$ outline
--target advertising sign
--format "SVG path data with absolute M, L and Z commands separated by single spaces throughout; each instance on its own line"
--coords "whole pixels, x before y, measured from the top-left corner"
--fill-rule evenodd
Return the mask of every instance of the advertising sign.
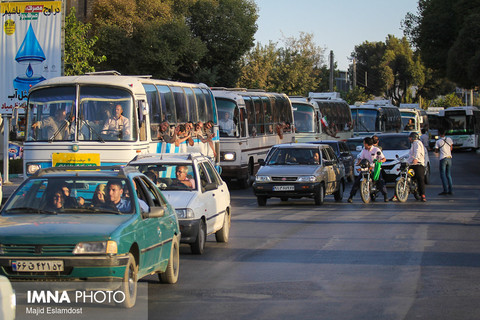
M 28 92 L 31 87 L 44 80 L 62 75 L 61 57 L 62 53 L 61 37 L 62 33 L 62 1 L 31 1 L 29 2 L 0 2 L 1 11 L 0 50 L 0 91 L 0 114 L 12 113 L 13 108 L 19 106 L 27 101 Z

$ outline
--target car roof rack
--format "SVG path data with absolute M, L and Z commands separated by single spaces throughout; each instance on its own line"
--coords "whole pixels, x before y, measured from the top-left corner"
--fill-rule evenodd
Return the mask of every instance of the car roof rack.
M 33 174 L 32 177 L 40 177 L 52 173 L 66 171 L 114 171 L 118 172 L 118 177 L 126 177 L 126 174 L 130 172 L 134 172 L 138 171 L 135 168 L 127 167 L 123 165 L 114 165 L 110 166 L 62 166 L 47 168 L 40 169 Z

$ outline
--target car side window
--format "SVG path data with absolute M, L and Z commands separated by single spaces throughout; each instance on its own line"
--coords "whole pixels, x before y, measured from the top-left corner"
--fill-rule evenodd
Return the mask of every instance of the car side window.
M 326 150 L 329 156 L 330 160 L 335 161 L 333 162 L 338 162 L 338 159 L 334 151 L 330 148 L 326 148 L 325 150 Z
M 197 164 L 198 168 L 198 170 L 200 178 L 201 187 L 202 193 L 205 187 L 209 182 L 208 174 L 203 166 L 204 165 Z
M 207 172 L 208 172 L 210 179 L 211 182 L 216 184 L 218 186 L 222 184 L 221 181 L 217 175 L 217 173 L 215 169 L 211 164 L 210 162 L 204 162 L 203 164 L 205 167 Z
M 321 150 L 322 158 L 322 162 L 328 161 L 329 159 L 329 158 L 328 154 L 326 150 L 327 150 L 326 148 L 322 148 Z

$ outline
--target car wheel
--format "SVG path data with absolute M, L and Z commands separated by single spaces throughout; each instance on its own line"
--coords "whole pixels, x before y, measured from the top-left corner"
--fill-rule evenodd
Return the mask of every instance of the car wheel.
M 314 197 L 315 205 L 322 205 L 324 202 L 324 197 L 325 193 L 324 192 L 324 188 L 323 184 L 320 184 L 316 192 Z
M 205 224 L 202 220 L 199 224 L 199 226 L 196 241 L 192 244 L 191 245 L 191 250 L 193 254 L 203 254 L 206 240 L 206 228 Z
M 342 180 L 339 185 L 339 186 L 338 190 L 334 193 L 334 197 L 335 201 L 339 202 L 342 201 L 343 197 L 344 189 L 344 183 Z
M 430 184 L 430 166 L 428 163 L 427 166 L 425 168 L 425 175 L 424 180 L 425 184 Z
M 229 233 L 231 222 L 231 218 L 230 214 L 228 210 L 226 210 L 224 215 L 224 219 L 222 228 L 215 233 L 216 241 L 225 243 L 228 242 L 229 238 Z
M 125 269 L 124 276 L 122 281 L 121 290 L 125 296 L 124 301 L 120 305 L 125 308 L 131 308 L 135 305 L 137 292 L 137 273 L 138 271 L 136 262 L 134 257 L 131 252 L 128 255 L 128 261 Z
M 349 182 L 353 182 L 355 178 L 354 173 L 354 167 L 352 166 L 350 171 L 350 175 L 347 177 L 347 181 Z
M 258 206 L 266 206 L 267 201 L 267 197 L 263 196 L 257 196 L 257 202 Z
M 179 273 L 179 263 L 180 259 L 179 254 L 179 241 L 177 236 L 173 236 L 171 251 L 167 267 L 165 271 L 158 274 L 160 282 L 165 283 L 173 284 L 177 282 Z
M 289 198 L 287 197 L 281 197 L 281 199 L 280 197 L 281 201 L 288 201 Z

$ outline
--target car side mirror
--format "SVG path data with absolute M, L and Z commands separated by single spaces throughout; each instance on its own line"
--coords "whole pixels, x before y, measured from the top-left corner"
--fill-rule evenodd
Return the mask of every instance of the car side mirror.
M 162 207 L 150 207 L 150 211 L 147 213 L 145 213 L 146 218 L 158 218 L 163 217 L 165 213 L 165 209 Z
M 204 190 L 205 191 L 209 191 L 217 189 L 217 187 L 216 183 L 209 183 L 205 185 Z
M 332 166 L 334 163 L 334 161 L 332 160 L 324 160 L 324 165 L 327 166 Z
M 258 164 L 261 166 L 265 166 L 265 160 L 263 159 L 258 159 Z

